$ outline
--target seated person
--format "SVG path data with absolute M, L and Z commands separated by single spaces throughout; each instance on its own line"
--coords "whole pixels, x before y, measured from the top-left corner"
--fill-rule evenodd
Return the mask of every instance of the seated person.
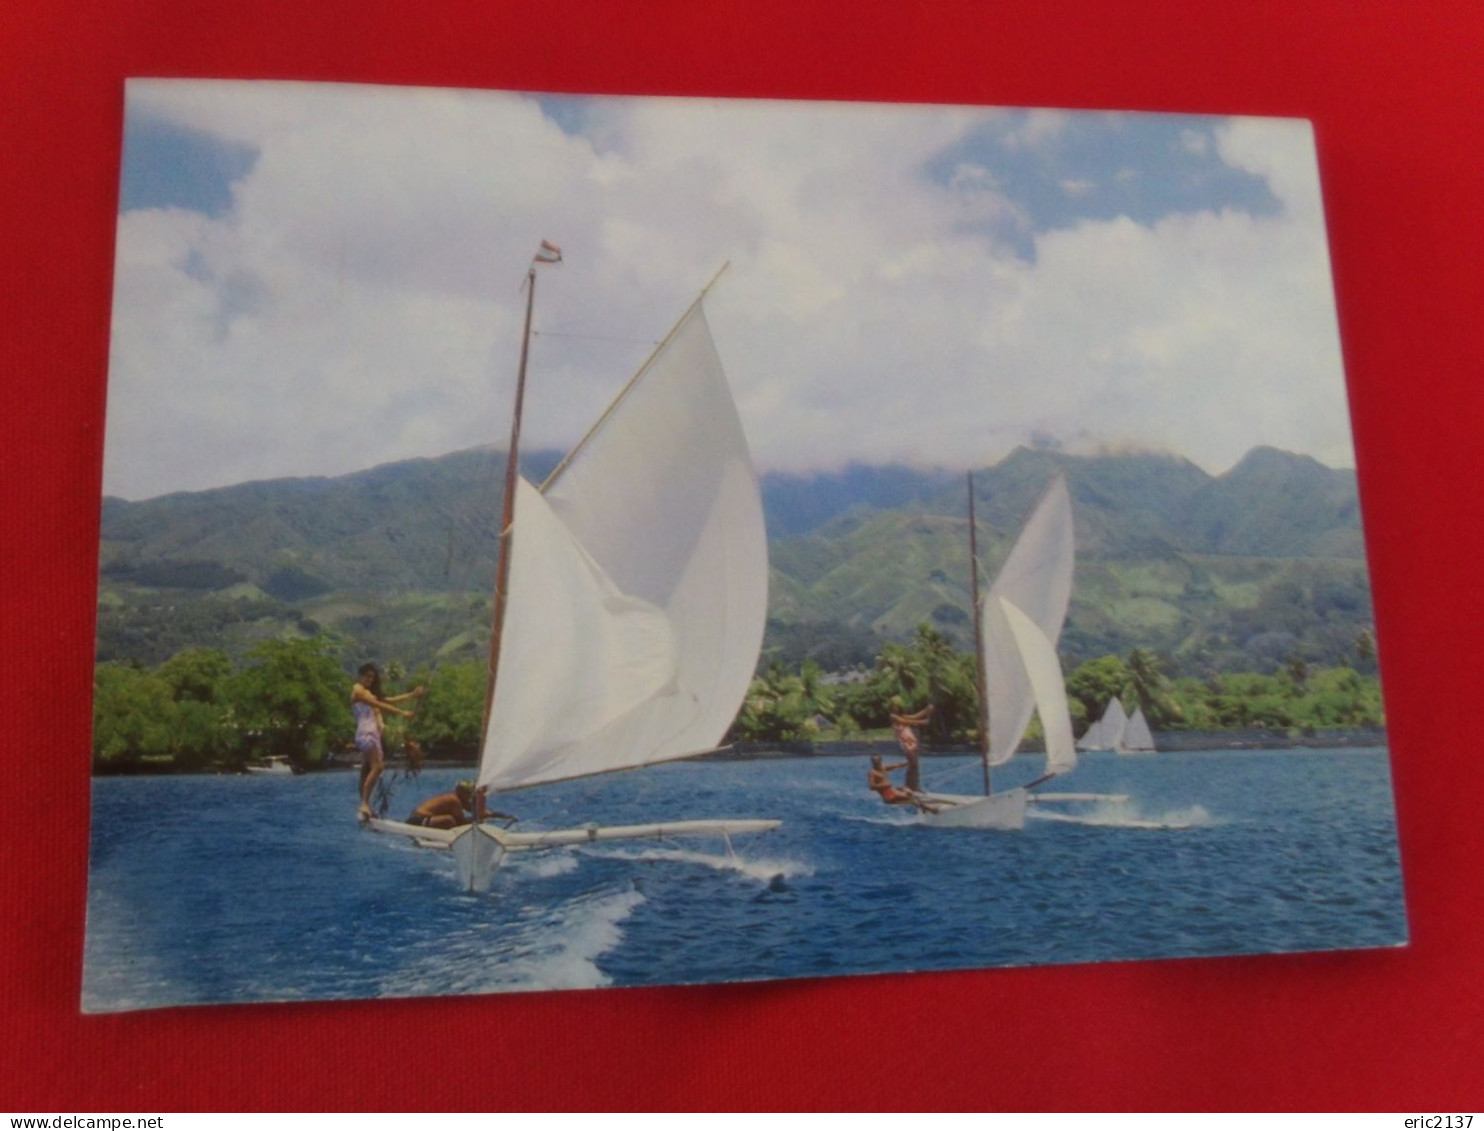
M 937 813 L 938 809 L 928 804 L 916 793 L 910 790 L 898 788 L 889 778 L 889 773 L 906 766 L 908 762 L 900 762 L 888 767 L 883 765 L 882 756 L 874 753 L 871 757 L 871 767 L 868 771 L 868 787 L 879 794 L 884 803 L 891 805 L 910 804 L 924 812 Z
M 474 782 L 465 780 L 458 782 L 453 791 L 435 796 L 422 802 L 406 820 L 405 824 L 440 829 L 450 829 L 472 823 L 477 810 L 483 808 L 482 804 L 476 805 L 476 797 L 482 803 L 484 790 L 476 790 Z M 511 815 L 487 809 L 478 816 L 514 820 Z

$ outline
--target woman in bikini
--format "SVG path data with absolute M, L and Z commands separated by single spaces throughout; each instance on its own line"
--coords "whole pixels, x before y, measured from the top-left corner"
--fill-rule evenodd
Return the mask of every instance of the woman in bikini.
M 919 757 L 920 746 L 914 727 L 924 725 L 933 714 L 934 708 L 931 704 L 922 711 L 910 715 L 906 714 L 901 696 L 893 696 L 890 702 L 891 711 L 889 716 L 892 728 L 906 759 L 907 772 L 906 779 L 907 789 L 915 791 L 920 789 Z
M 393 704 L 422 697 L 425 689 L 420 686 L 403 695 L 387 697 L 382 692 L 380 671 L 374 663 L 361 665 L 351 698 L 351 709 L 356 722 L 355 743 L 362 756 L 358 818 L 369 821 L 375 815 L 370 806 L 372 791 L 384 768 L 384 755 L 382 743 L 383 713 L 388 712 L 410 719 L 414 712 L 399 708 Z

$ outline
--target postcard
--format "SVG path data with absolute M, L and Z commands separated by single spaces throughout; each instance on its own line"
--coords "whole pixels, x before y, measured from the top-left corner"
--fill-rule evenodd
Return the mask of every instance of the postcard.
M 93 799 L 83 1010 L 105 1012 L 198 1004 L 475 994 L 1398 946 L 1407 941 L 1385 725 L 1314 138 L 1303 120 L 997 108 L 602 97 L 291 83 L 143 80 L 127 84 L 112 321 L 92 739 Z

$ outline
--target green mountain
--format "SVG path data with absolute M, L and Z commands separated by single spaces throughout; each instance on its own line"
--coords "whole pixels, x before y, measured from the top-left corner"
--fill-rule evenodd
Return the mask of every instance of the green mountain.
M 495 529 L 505 453 L 480 447 L 437 458 L 402 461 L 339 477 L 267 480 L 204 491 L 172 494 L 141 502 L 104 499 L 100 570 L 104 581 L 211 590 L 245 580 L 279 600 L 294 601 L 342 589 L 392 592 L 483 587 L 493 571 L 496 549 Z M 559 454 L 537 451 L 521 461 L 524 474 L 539 480 L 556 465 Z
M 265 636 L 333 631 L 345 639 L 345 652 L 422 662 L 486 648 L 502 453 L 486 448 L 391 464 L 336 478 L 264 481 L 137 502 L 105 499 L 102 528 L 99 657 L 157 664 L 182 646 L 221 645 L 238 652 Z M 1316 663 L 1357 662 L 1357 641 L 1372 623 L 1354 473 L 1327 468 L 1308 457 L 1259 447 L 1219 478 L 1178 457 L 1140 452 L 1081 457 L 1024 448 L 974 475 L 982 574 L 990 578 L 1052 474 L 1066 474 L 1073 500 L 1079 551 L 1074 601 L 1061 648 L 1069 664 L 1138 646 L 1159 652 L 1173 671 L 1271 670 L 1292 654 Z M 884 639 L 903 638 L 930 622 L 967 648 L 971 635 L 965 486 L 959 473 L 857 465 L 833 474 L 763 476 L 773 564 L 768 654 L 790 661 L 810 656 L 829 668 L 869 661 Z M 555 464 L 555 453 L 535 453 L 523 462 L 527 474 L 538 479 Z
M 1181 524 L 1191 542 L 1209 553 L 1269 556 L 1364 558 L 1354 473 L 1331 470 L 1313 459 L 1266 447 L 1254 448 L 1231 471 L 1196 490 L 1185 503 Z
M 1224 476 L 1214 478 L 1183 459 L 1147 453 L 1080 458 L 1021 449 L 996 466 L 974 473 L 983 582 L 992 577 L 1047 482 L 1059 471 L 1066 475 L 1073 498 L 1078 554 L 1073 604 L 1060 649 L 1070 664 L 1138 646 L 1162 653 L 1177 670 L 1274 669 L 1289 653 L 1324 662 L 1353 661 L 1357 637 L 1371 622 L 1369 587 L 1360 538 L 1354 476 L 1287 453 L 1258 448 Z M 807 535 L 773 542 L 773 614 L 780 622 L 840 623 L 901 639 L 926 620 L 968 648 L 971 638 L 966 491 L 960 486 L 902 510 L 849 514 Z

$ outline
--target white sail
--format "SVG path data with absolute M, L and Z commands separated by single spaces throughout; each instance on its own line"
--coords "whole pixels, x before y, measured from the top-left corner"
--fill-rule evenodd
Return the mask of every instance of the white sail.
M 1099 723 L 1102 730 L 1102 744 L 1100 749 L 1119 750 L 1124 749 L 1124 737 L 1128 722 L 1128 717 L 1119 697 L 1114 697 L 1107 706 Z
M 1062 774 L 1074 768 L 1077 761 L 1063 675 L 1054 644 L 1038 625 L 1008 599 L 1001 596 L 998 601 L 1014 637 L 1031 686 L 1044 733 L 1046 753 L 1046 774 Z
M 501 637 L 498 680 L 481 760 L 479 784 L 503 790 L 655 763 L 717 746 L 737 712 L 757 662 L 767 613 L 767 551 L 760 496 L 741 424 L 699 302 L 540 493 L 522 483 L 515 504 L 507 613 Z
M 1018 640 L 1002 604 L 1002 599 L 1027 617 L 1053 649 L 1062 629 L 1070 600 L 1075 550 L 1070 495 L 1064 478 L 1058 474 L 1031 515 L 981 605 L 983 669 L 989 720 L 989 764 L 1000 765 L 1014 754 L 1036 705 L 1036 696 Z
M 1140 707 L 1136 707 L 1135 711 L 1128 721 L 1124 730 L 1120 749 L 1129 752 L 1152 752 L 1156 750 L 1151 731 Z
M 1081 751 L 1094 751 L 1107 749 L 1109 744 L 1104 737 L 1104 729 L 1102 718 L 1093 723 L 1076 743 L 1076 750 Z

